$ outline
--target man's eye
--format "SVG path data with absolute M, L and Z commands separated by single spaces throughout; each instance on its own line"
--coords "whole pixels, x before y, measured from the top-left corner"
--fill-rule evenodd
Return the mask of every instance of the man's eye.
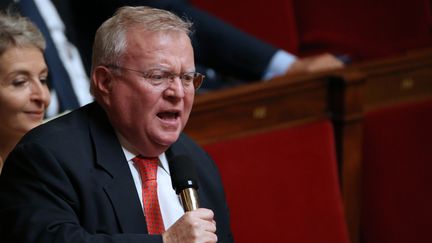
M 156 80 L 162 80 L 167 79 L 169 78 L 171 74 L 166 72 L 154 72 L 149 74 L 149 78 Z
M 192 82 L 194 79 L 194 74 L 185 74 L 181 76 L 182 80 L 189 82 Z
M 156 80 L 160 80 L 165 78 L 165 75 L 162 73 L 151 73 L 153 74 L 149 74 L 149 78 L 152 79 Z

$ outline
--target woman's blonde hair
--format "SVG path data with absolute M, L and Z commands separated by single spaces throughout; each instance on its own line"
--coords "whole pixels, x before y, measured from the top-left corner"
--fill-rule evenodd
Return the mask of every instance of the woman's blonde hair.
M 0 56 L 8 49 L 12 47 L 35 47 L 39 49 L 44 52 L 46 46 L 45 41 L 43 35 L 37 27 L 28 19 L 10 11 L 5 12 L 0 12 Z

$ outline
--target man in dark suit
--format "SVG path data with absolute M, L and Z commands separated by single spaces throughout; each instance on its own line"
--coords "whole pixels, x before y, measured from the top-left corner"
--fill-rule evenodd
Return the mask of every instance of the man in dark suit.
M 0 176 L 0 233 L 2 242 L 165 242 L 232 242 L 228 211 L 221 182 L 216 167 L 208 155 L 181 132 L 185 126 L 192 108 L 195 91 L 202 82 L 203 76 L 196 72 L 191 42 L 189 38 L 190 24 L 166 11 L 143 7 L 125 7 L 100 27 L 96 35 L 93 59 L 91 88 L 96 102 L 83 107 L 34 129 L 25 136 L 6 160 L 3 172 Z M 185 213 L 171 185 L 169 158 L 180 154 L 187 155 L 193 162 L 198 174 L 199 192 L 202 207 Z M 151 167 L 151 161 L 156 162 L 156 189 L 147 186 L 147 169 Z M 154 191 L 158 191 L 156 197 L 148 198 Z
M 81 17 L 75 19 L 78 27 L 80 25 L 80 34 L 88 36 L 92 38 L 82 38 L 79 43 L 80 47 L 85 53 L 89 53 L 95 31 L 102 21 L 112 15 L 117 8 L 125 5 L 148 6 L 168 10 L 173 12 L 180 16 L 190 19 L 194 24 L 194 32 L 193 41 L 196 62 L 206 67 L 210 67 L 225 76 L 229 76 L 245 80 L 261 80 L 266 69 L 272 57 L 279 49 L 250 35 L 197 8 L 185 0 L 78 0 L 74 0 L 71 3 L 73 15 Z

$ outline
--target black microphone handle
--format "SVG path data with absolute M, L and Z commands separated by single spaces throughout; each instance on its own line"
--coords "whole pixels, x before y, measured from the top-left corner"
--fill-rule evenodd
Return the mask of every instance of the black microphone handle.
M 198 176 L 195 168 L 195 164 L 193 160 L 188 156 L 183 154 L 170 157 L 169 162 L 170 169 L 173 188 L 179 196 L 183 207 L 185 212 L 190 211 L 196 210 L 199 206 L 199 199 L 197 190 L 199 189 L 198 182 Z

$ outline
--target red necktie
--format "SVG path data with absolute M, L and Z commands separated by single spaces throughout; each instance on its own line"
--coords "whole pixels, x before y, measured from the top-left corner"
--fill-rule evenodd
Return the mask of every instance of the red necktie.
M 136 156 L 133 160 L 138 167 L 140 173 L 142 184 L 142 197 L 147 226 L 148 232 L 150 234 L 160 234 L 164 232 L 164 227 L 163 220 L 161 214 L 158 200 L 157 189 L 157 178 L 158 158 L 145 158 L 141 156 Z

